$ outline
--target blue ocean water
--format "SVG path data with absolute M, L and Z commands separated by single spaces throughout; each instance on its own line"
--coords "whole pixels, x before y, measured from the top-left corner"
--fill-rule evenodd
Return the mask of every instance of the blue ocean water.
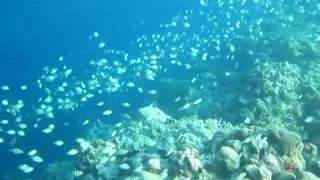
M 50 2 L 34 1 L 33 3 L 22 1 L 18 3 L 5 2 L 1 8 L 1 57 L 2 55 L 1 67 L 12 67 L 2 69 L 1 74 L 1 79 L 14 78 L 15 82 L 25 82 L 24 78 L 31 81 L 37 78 L 36 70 L 48 65 L 60 55 L 71 54 L 75 56 L 79 55 L 82 51 L 86 51 L 89 46 L 88 39 L 89 34 L 96 30 L 99 31 L 110 47 L 118 49 L 126 49 L 130 48 L 130 43 L 137 35 L 157 31 L 159 28 L 159 24 L 165 22 L 182 10 L 198 6 L 198 2 L 193 2 L 189 0 L 176 2 L 166 1 L 141 1 L 137 2 L 133 1 L 128 2 L 124 1 L 102 1 L 90 2 L 84 1 Z M 31 76 L 22 76 L 25 72 Z M 79 62 L 75 59 L 75 63 Z
M 88 40 L 89 34 L 95 31 L 99 32 L 100 36 L 110 48 L 130 50 L 130 43 L 139 35 L 159 31 L 159 24 L 166 22 L 172 17 L 183 10 L 198 6 L 198 2 L 193 2 L 189 0 L 181 1 L 158 0 L 154 1 L 106 1 L 102 0 L 92 1 L 79 0 L 61 1 L 44 1 L 37 0 L 33 1 L 10 1 L 2 2 L 0 8 L 0 20 L 1 24 L 0 33 L 0 80 L 1 84 L 6 84 L 12 87 L 12 96 L 20 97 L 28 102 L 34 102 L 39 95 L 35 87 L 36 79 L 40 77 L 43 67 L 55 64 L 59 56 L 63 56 L 67 59 L 68 64 L 72 64 L 74 68 L 81 67 L 82 62 L 88 60 L 86 55 L 82 54 L 87 52 L 94 56 L 96 45 Z M 48 163 L 60 160 L 66 157 L 63 151 L 59 152 L 48 145 L 54 140 L 49 137 L 41 138 L 37 132 L 30 131 L 27 136 L 27 140 L 19 143 L 26 148 L 39 147 L 45 156 Z M 7 173 L 16 171 L 17 165 L 22 161 L 21 157 L 10 154 L 6 146 L 1 146 L 0 149 L 0 173 L 3 178 Z M 63 139 L 72 141 L 75 137 L 81 133 L 81 127 L 71 124 L 72 128 L 64 131 L 57 132 Z M 31 90 L 27 92 L 22 92 L 16 89 L 22 84 L 26 84 Z M 70 118 L 70 122 L 77 119 L 75 116 L 61 115 L 61 118 Z M 57 118 L 55 124 L 62 126 Z M 1 97 L 8 96 L 7 94 L 3 94 Z

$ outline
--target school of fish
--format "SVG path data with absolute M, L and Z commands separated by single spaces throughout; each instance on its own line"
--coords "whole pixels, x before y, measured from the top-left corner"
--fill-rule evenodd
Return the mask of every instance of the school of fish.
M 69 62 L 73 58 L 67 55 L 58 56 L 55 66 L 47 66 L 43 68 L 43 72 L 33 84 L 23 84 L 19 87 L 10 87 L 9 83 L 2 82 L 0 89 L 1 93 L 0 106 L 0 147 L 7 150 L 12 156 L 24 157 L 16 166 L 18 170 L 25 174 L 32 173 L 47 163 L 44 149 L 37 145 L 34 134 L 40 139 L 47 139 L 49 148 L 55 151 L 63 152 L 61 159 L 75 157 L 78 153 L 78 142 L 87 135 L 78 131 L 85 131 L 93 123 L 98 120 L 103 121 L 121 121 L 117 115 L 130 114 L 130 110 L 139 108 L 141 104 L 133 97 L 142 97 L 152 102 L 157 100 L 158 88 L 151 83 L 165 77 L 170 77 L 173 72 L 178 72 L 192 83 L 196 83 L 201 72 L 197 71 L 202 65 L 211 64 L 217 61 L 225 61 L 233 65 L 225 71 L 225 76 L 231 76 L 242 64 L 237 52 L 244 47 L 239 47 L 236 42 L 248 35 L 253 41 L 259 38 L 263 33 L 260 26 L 263 22 L 265 17 L 279 13 L 277 7 L 289 3 L 285 0 L 276 1 L 266 0 L 229 0 L 225 1 L 221 0 L 214 1 L 200 0 L 199 7 L 183 11 L 177 15 L 169 22 L 159 26 L 159 31 L 152 34 L 140 34 L 132 44 L 135 54 L 122 50 L 116 50 L 108 46 L 108 42 L 104 42 L 101 34 L 95 30 L 89 37 L 89 43 L 96 45 L 96 56 L 81 62 L 81 68 L 72 66 Z M 205 101 L 207 97 L 199 97 L 187 102 L 183 101 L 183 97 L 176 97 L 169 102 L 180 104 L 177 112 L 197 106 Z M 13 95 L 16 91 L 33 93 L 32 101 Z M 68 131 L 75 136 L 73 140 L 67 139 L 61 136 L 61 131 Z M 313 13 L 306 10 L 301 0 L 294 0 L 304 13 Z M 255 57 L 255 52 L 247 48 L 247 55 Z M 35 140 L 32 147 L 25 147 L 24 143 Z M 83 172 L 73 171 L 75 177 L 81 176 Z M 198 88 L 203 88 L 204 84 L 200 84 Z M 307 6 L 309 1 L 302 1 Z M 256 22 L 254 27 L 250 21 Z

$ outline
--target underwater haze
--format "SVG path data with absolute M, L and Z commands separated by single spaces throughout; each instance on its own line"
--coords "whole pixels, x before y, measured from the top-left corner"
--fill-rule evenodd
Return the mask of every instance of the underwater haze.
M 36 0 L 31 2 L 4 2 L 0 8 L 0 169 L 0 179 L 29 180 L 93 180 L 97 179 L 116 180 L 161 180 L 182 179 L 219 180 L 294 179 L 313 180 L 320 179 L 320 157 L 317 150 L 320 146 L 320 23 L 320 3 L 316 0 L 227 0 L 125 1 L 63 1 L 45 2 Z

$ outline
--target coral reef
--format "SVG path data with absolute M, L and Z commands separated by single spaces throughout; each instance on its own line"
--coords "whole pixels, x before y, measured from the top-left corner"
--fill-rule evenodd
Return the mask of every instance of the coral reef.
M 130 179 L 134 178 L 141 179 L 252 179 L 279 179 L 292 177 L 306 179 L 312 177 L 317 178 L 319 167 L 319 156 L 315 144 L 303 142 L 299 134 L 277 125 L 270 125 L 266 128 L 251 126 L 246 127 L 242 125 L 233 126 L 220 120 L 204 120 L 193 118 L 170 119 L 164 122 L 153 116 L 141 116 L 141 119 L 128 122 L 114 129 L 115 135 L 106 140 L 84 141 L 80 144 L 81 148 L 76 164 L 77 170 L 84 172 L 83 177 L 92 177 L 96 179 Z M 148 113 L 163 111 L 153 106 L 153 111 Z

